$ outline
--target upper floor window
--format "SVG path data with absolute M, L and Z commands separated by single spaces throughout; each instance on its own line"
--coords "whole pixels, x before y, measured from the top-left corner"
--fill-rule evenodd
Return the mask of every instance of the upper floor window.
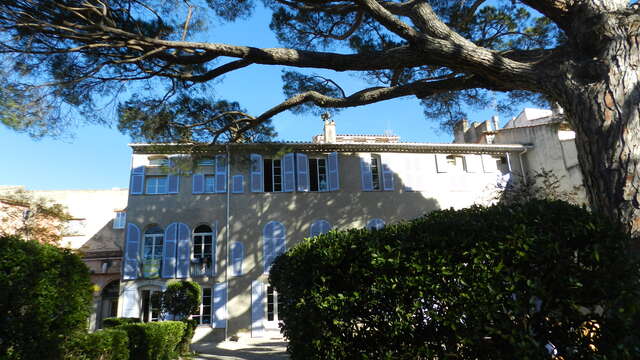
M 309 191 L 328 191 L 327 163 L 325 158 L 308 158 L 309 168 Z
M 276 257 L 285 252 L 286 232 L 284 225 L 275 221 L 271 221 L 264 226 L 263 233 L 264 266 L 265 272 L 268 272 Z
M 270 159 L 266 158 L 263 160 L 264 164 L 263 166 L 264 172 L 264 192 L 282 192 L 282 161 L 279 159 Z
M 381 164 L 379 155 L 371 154 L 371 175 L 373 190 L 379 190 L 381 189 L 380 182 L 380 170 Z
M 116 211 L 115 213 L 115 217 L 113 223 L 113 229 L 124 229 L 126 222 L 126 212 L 124 211 Z
M 194 230 L 192 248 L 192 254 L 191 275 L 192 277 L 203 276 L 212 276 L 213 260 L 213 255 L 214 251 L 213 246 L 213 232 L 209 226 L 205 225 L 200 225 Z
M 446 159 L 448 166 L 450 172 L 464 172 L 464 161 L 462 156 L 456 155 L 447 155 Z
M 169 161 L 167 157 L 165 156 L 151 156 L 148 158 L 149 162 L 149 166 L 167 166 L 169 165 Z
M 162 262 L 164 235 L 162 228 L 154 225 L 145 231 L 143 242 L 143 254 L 142 258 L 143 262 L 143 277 L 150 278 L 159 276 Z
M 167 176 L 145 176 L 145 194 L 166 194 L 168 189 L 168 180 Z

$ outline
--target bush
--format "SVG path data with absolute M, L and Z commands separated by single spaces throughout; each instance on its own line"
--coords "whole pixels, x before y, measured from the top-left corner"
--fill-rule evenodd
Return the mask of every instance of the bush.
M 355 230 L 331 233 L 304 241 L 277 259 L 270 273 L 270 281 L 278 292 L 280 316 L 292 359 L 482 359 L 550 359 L 550 352 L 566 359 L 640 359 L 640 342 L 638 330 L 639 267 L 629 248 L 630 240 L 620 228 L 585 210 L 562 202 L 533 201 L 525 204 L 438 211 L 410 222 L 386 227 L 379 231 Z
M 198 321 L 191 319 L 186 319 L 181 321 L 185 323 L 185 330 L 182 338 L 178 346 L 178 350 L 180 354 L 190 354 L 190 345 L 196 329 L 198 325 Z
M 161 313 L 170 314 L 174 316 L 177 320 L 189 318 L 187 317 L 196 312 L 200 305 L 202 297 L 202 289 L 198 283 L 191 281 L 171 281 L 167 286 L 166 290 L 162 292 L 161 296 L 153 300 L 156 301 L 160 300 L 159 306 Z
M 86 329 L 92 297 L 92 286 L 89 279 L 89 271 L 79 257 L 69 251 L 49 245 L 43 245 L 33 241 L 24 241 L 17 237 L 0 237 L 0 353 L 10 359 L 56 359 L 62 357 L 62 343 L 75 332 Z
M 135 323 L 139 323 L 141 319 L 137 318 L 117 318 L 113 317 L 111 318 L 105 318 L 102 322 L 103 328 L 110 328 L 122 325 Z
M 65 347 L 65 359 L 74 360 L 93 360 L 97 359 L 104 360 L 129 360 L 129 346 L 127 332 L 119 329 L 104 329 L 93 333 L 80 333 L 68 341 Z
M 186 326 L 183 322 L 177 321 L 165 321 L 161 322 L 142 323 L 121 325 L 116 329 L 121 329 L 127 332 L 129 340 L 129 353 L 130 359 L 143 360 L 160 360 L 177 359 L 179 350 L 177 347 L 183 336 Z

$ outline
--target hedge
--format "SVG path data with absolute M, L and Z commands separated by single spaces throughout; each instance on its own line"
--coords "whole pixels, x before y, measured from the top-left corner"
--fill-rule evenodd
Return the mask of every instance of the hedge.
M 122 318 L 113 317 L 109 318 L 105 318 L 102 322 L 103 329 L 104 328 L 110 328 L 126 324 L 139 323 L 140 323 L 140 319 L 138 318 Z
M 104 360 L 129 360 L 129 344 L 127 332 L 119 329 L 104 329 L 91 333 L 84 333 L 78 334 L 67 342 L 65 352 L 65 359 L 74 360 L 93 360 L 97 359 Z
M 280 318 L 284 323 L 282 331 L 289 340 L 288 350 L 293 359 L 550 359 L 553 354 L 567 359 L 640 359 L 639 318 L 640 273 L 637 259 L 630 251 L 630 239 L 621 228 L 581 208 L 561 202 L 533 201 L 525 204 L 437 211 L 413 221 L 390 226 L 378 231 L 356 230 L 334 232 L 304 241 L 277 259 L 270 273 L 270 282 L 278 292 Z
M 121 329 L 127 332 L 129 340 L 129 358 L 139 360 L 160 360 L 177 359 L 179 354 L 178 346 L 183 336 L 186 325 L 180 321 L 164 321 L 160 322 L 129 324 L 118 326 L 117 329 Z
M 62 346 L 65 340 L 78 331 L 85 330 L 90 310 L 93 289 L 89 278 L 89 270 L 77 255 L 68 250 L 57 248 L 51 245 L 43 245 L 33 241 L 25 241 L 13 236 L 0 238 L 0 355 L 8 359 L 59 359 L 62 355 Z

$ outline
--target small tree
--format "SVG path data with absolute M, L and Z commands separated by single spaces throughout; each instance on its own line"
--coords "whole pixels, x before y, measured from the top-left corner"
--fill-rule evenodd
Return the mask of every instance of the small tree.
M 199 284 L 191 281 L 176 281 L 168 283 L 166 290 L 152 299 L 154 305 L 161 309 L 161 316 L 165 317 L 166 315 L 171 314 L 175 319 L 183 321 L 186 325 L 184 334 L 178 346 L 179 352 L 183 354 L 188 353 L 190 349 L 189 347 L 197 325 L 197 321 L 189 319 L 189 316 L 195 313 L 198 309 L 201 303 L 202 295 L 202 290 Z
M 77 331 L 85 331 L 89 314 L 93 290 L 90 282 L 88 269 L 77 255 L 67 250 L 31 241 L 24 241 L 16 236 L 0 237 L 0 355 L 2 359 L 57 359 L 61 357 L 63 343 Z

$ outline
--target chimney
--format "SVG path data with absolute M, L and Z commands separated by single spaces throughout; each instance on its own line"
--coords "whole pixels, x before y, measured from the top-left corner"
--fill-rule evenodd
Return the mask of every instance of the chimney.
M 324 143 L 336 143 L 336 130 L 335 121 L 331 120 L 330 121 L 330 116 L 328 113 L 324 113 L 322 117 L 324 120 Z
M 454 132 L 454 143 L 465 143 L 465 134 L 466 132 L 469 128 L 468 122 L 466 119 L 462 119 L 455 123 L 453 128 Z
M 495 115 L 491 118 L 493 126 L 493 130 L 499 130 L 499 117 L 496 115 Z

